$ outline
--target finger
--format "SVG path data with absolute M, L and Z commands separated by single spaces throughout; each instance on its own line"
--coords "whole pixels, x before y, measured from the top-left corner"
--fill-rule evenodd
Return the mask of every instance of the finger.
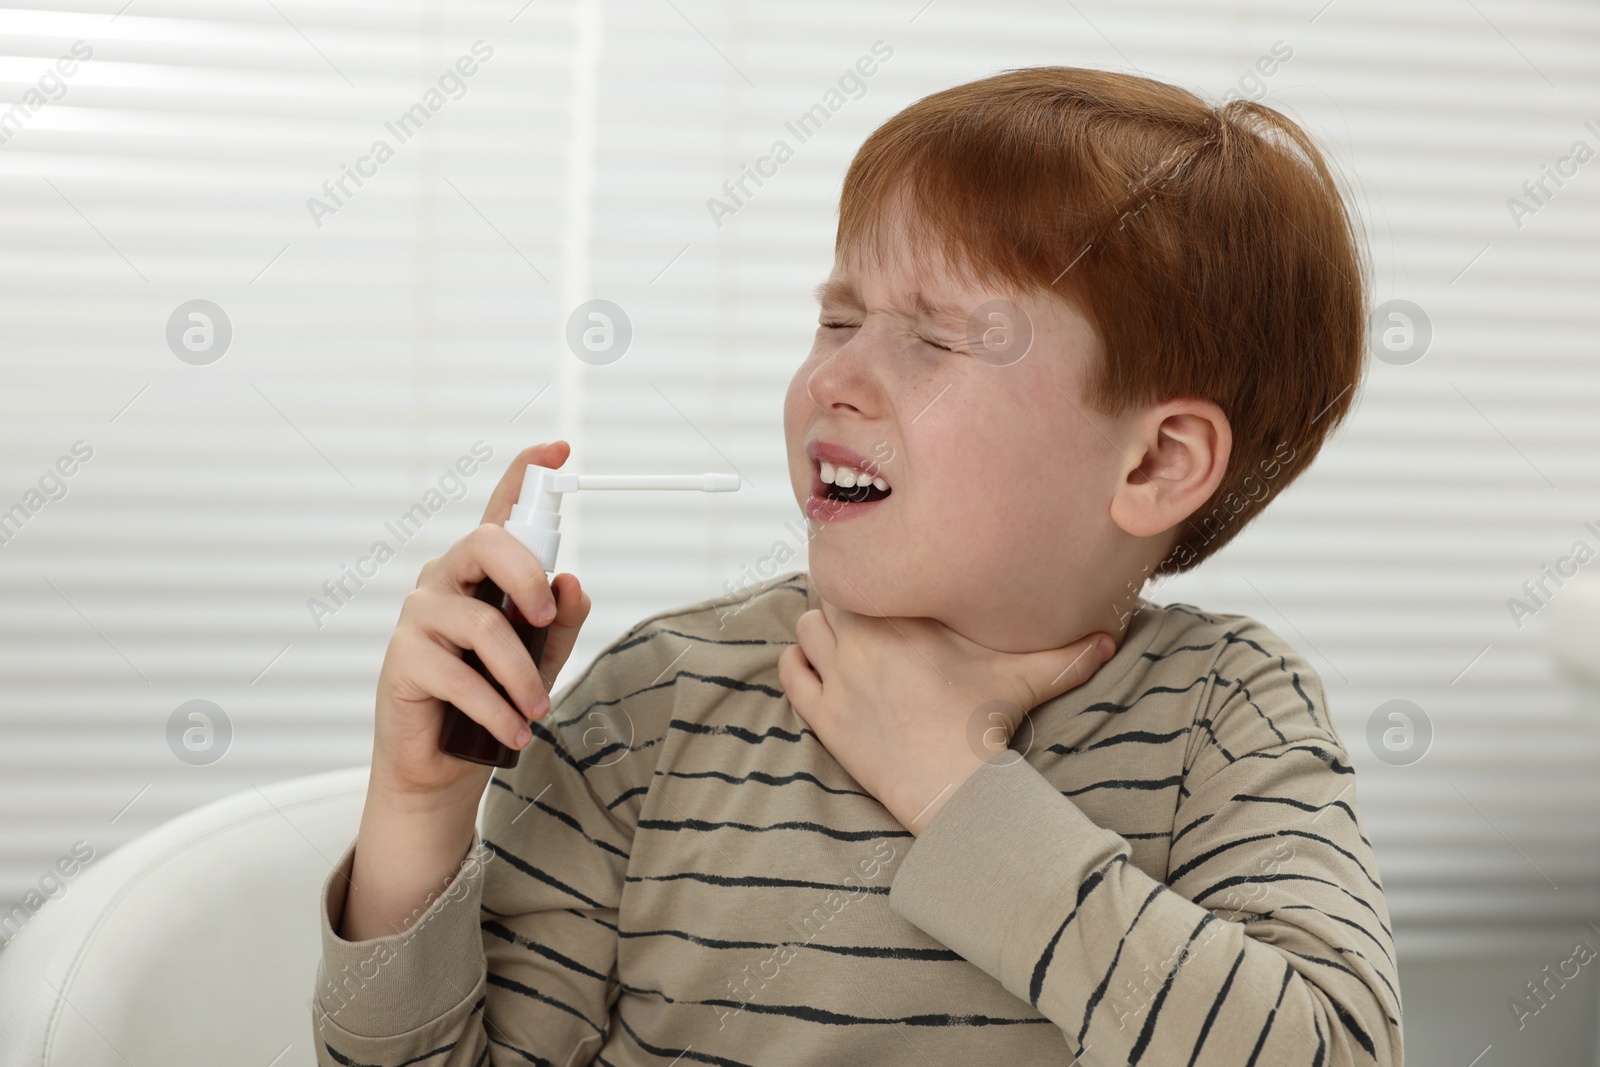
M 541 626 L 540 611 L 557 605 L 542 563 L 523 543 L 501 525 L 486 523 L 475 528 L 447 549 L 419 584 L 469 594 L 486 576 L 508 595 L 526 620 Z
M 416 613 L 420 629 L 459 659 L 460 651 L 470 648 L 511 696 L 525 718 L 538 718 L 548 707 L 546 687 L 529 651 L 523 644 L 504 615 L 483 602 L 451 592 L 423 589 L 407 595 L 419 599 Z
M 821 695 L 823 685 L 797 644 L 785 648 L 778 658 L 778 670 L 780 683 L 793 706 L 802 719 L 806 718 L 804 708 L 813 707 Z
M 837 635 L 848 625 L 848 620 L 844 617 L 850 614 L 846 610 L 826 600 L 822 599 L 820 613 L 828 625 L 829 629 Z
M 486 680 L 459 657 L 434 641 L 417 638 L 405 652 L 408 675 L 415 685 L 432 697 L 452 704 L 488 730 L 501 743 L 513 749 L 521 748 L 516 738 L 526 725 L 525 720 L 495 692 Z
M 837 644 L 836 636 L 821 611 L 813 608 L 801 614 L 796 622 L 796 637 L 800 650 L 811 667 L 819 677 L 831 676 Z
M 562 573 L 555 576 L 551 583 L 556 593 L 557 615 L 550 625 L 540 668 L 546 691 L 552 690 L 555 679 L 566 662 L 577 640 L 579 632 L 589 613 L 591 604 L 588 594 L 583 591 L 577 577 L 569 573 Z
M 1109 656 L 1103 656 L 1097 647 L 1104 634 L 1096 633 L 1063 647 L 1029 654 L 1023 675 L 1027 680 L 1034 699 L 1031 707 L 1035 707 L 1082 684 L 1095 674 Z
M 522 450 L 512 461 L 491 494 L 480 522 L 502 524 L 510 517 L 511 509 L 520 495 L 526 467 L 531 463 L 554 469 L 561 467 L 570 454 L 570 445 L 563 440 L 530 446 Z

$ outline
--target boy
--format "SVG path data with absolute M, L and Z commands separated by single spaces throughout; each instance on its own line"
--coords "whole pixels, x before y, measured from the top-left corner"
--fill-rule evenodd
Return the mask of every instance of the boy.
M 1153 1064 L 1400 1064 L 1401 1014 L 1392 935 L 1349 764 L 1316 674 L 1293 648 L 1255 620 L 1144 600 L 1144 579 L 1190 568 L 1217 550 L 1309 463 L 1359 385 L 1364 331 L 1363 263 L 1337 190 L 1315 147 L 1282 115 L 1244 100 L 1213 109 L 1185 90 L 1129 75 L 1069 68 L 1012 71 L 920 99 L 871 135 L 848 170 L 816 342 L 791 384 L 783 413 L 792 481 L 810 526 L 809 568 L 648 618 L 604 650 L 542 717 L 544 685 L 505 622 L 467 594 L 487 573 L 532 617 L 555 608 L 544 671 L 560 670 L 589 604 L 570 574 L 553 583 L 501 527 L 526 462 L 564 463 L 565 443 L 527 450 L 512 463 L 479 528 L 426 567 L 403 613 L 380 680 L 372 781 L 360 833 L 325 886 L 315 1037 L 321 1064 Z M 523 752 L 517 768 L 494 775 L 436 752 L 440 701 L 449 699 Z M 513 709 L 455 657 L 473 646 L 519 706 Z M 473 819 L 487 780 L 480 841 Z

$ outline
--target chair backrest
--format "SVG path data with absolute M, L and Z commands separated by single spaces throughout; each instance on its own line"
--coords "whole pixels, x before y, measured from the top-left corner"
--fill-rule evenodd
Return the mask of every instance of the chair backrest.
M 72 880 L 67 893 L 40 909 L 0 955 L 0 1067 L 126 1067 L 127 1063 L 186 1067 L 230 1062 L 278 1066 L 315 1065 L 310 1003 L 320 950 L 318 890 L 334 864 L 357 833 L 369 768 L 358 767 L 252 788 L 175 818 L 93 862 Z

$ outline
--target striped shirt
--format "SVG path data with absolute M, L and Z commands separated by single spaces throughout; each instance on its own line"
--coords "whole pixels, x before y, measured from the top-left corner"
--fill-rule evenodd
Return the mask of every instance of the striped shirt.
M 1356 802 L 1353 767 L 1330 719 L 1319 677 L 1292 647 L 1254 619 L 1138 600 L 1117 653 L 1086 683 L 1035 708 L 1010 742 L 957 789 L 916 837 L 846 773 L 786 700 L 776 669 L 800 613 L 821 603 L 804 570 L 649 617 L 613 643 L 560 692 L 515 769 L 494 772 L 479 817 L 478 836 L 450 887 L 403 933 L 354 943 L 335 935 L 354 844 L 323 886 L 322 947 L 312 1019 L 320 1065 L 722 1065 L 961 1064 L 1328 1065 L 1401 1063 L 1400 997 L 1386 902 Z

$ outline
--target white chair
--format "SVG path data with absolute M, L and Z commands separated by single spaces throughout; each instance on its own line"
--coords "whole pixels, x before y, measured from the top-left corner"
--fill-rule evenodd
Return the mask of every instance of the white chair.
M 184 1067 L 233 1063 L 278 1067 L 315 1064 L 310 1003 L 320 951 L 318 892 L 329 871 L 357 832 L 369 772 L 365 766 L 295 779 L 238 793 L 180 816 L 90 863 L 71 881 L 67 893 L 43 907 L 0 954 L 0 1067 Z

